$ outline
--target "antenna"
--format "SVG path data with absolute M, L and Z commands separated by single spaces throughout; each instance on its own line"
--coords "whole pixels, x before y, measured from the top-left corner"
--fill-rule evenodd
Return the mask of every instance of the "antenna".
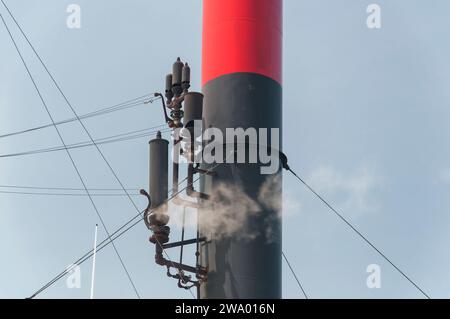
M 98 225 L 97 223 L 95 227 L 94 244 L 93 258 L 92 273 L 91 286 L 90 299 L 94 299 L 94 292 L 95 274 L 96 259 L 97 247 L 97 241 L 98 229 Z

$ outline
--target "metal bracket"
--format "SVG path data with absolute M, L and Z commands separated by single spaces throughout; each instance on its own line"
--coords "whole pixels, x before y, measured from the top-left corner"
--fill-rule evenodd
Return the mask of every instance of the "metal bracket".
M 202 242 L 206 242 L 206 237 L 202 237 L 197 240 L 196 238 L 194 239 L 187 240 L 170 243 L 162 245 L 163 247 L 163 249 L 168 249 L 186 245 L 196 244 L 197 242 L 201 243 Z
M 167 108 L 166 105 L 164 98 L 164 96 L 160 93 L 154 93 L 154 96 L 157 97 L 161 97 L 162 105 L 165 118 L 166 123 L 170 126 L 168 127 L 172 127 L 174 121 L 168 116 L 166 108 Z
M 194 169 L 194 174 L 201 174 L 211 176 L 216 176 L 217 174 L 216 172 L 209 170 L 199 168 L 199 164 L 197 164 L 197 165 Z

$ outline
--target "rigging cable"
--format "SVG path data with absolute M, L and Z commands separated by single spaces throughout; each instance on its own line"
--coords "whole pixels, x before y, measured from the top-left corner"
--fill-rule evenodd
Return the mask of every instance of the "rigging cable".
M 142 214 L 146 211 L 144 210 L 136 215 L 123 225 L 111 234 L 111 240 L 107 238 L 97 245 L 97 252 L 102 250 L 112 242 L 116 240 L 136 226 L 137 224 L 141 223 L 143 219 Z M 79 266 L 92 257 L 94 249 L 91 249 L 76 261 L 72 263 L 73 266 L 66 269 L 60 273 L 52 279 L 46 284 L 35 292 L 29 299 L 32 299 L 61 279 L 73 269 L 74 267 Z M 165 201 L 164 203 L 168 203 L 189 187 L 187 186 L 180 190 Z M 179 186 L 187 180 L 185 177 L 178 185 Z M 134 222 L 137 218 L 138 220 Z M 131 224 L 128 228 L 127 226 Z
M 424 295 L 427 299 L 431 299 L 429 295 L 416 283 L 408 276 L 395 264 L 379 249 L 365 236 L 354 226 L 341 214 L 327 201 L 319 194 L 302 178 L 291 169 L 288 164 L 286 155 L 280 153 L 280 158 L 284 169 L 290 172 L 294 176 L 323 203 L 342 221 L 362 239 L 372 248 L 385 260 L 395 269 L 408 281 Z
M 55 193 L 49 192 L 30 192 L 10 191 L 6 191 L 0 190 L 0 194 L 24 195 L 39 196 L 53 196 L 74 197 L 82 197 L 89 196 L 88 194 L 78 193 L 80 194 L 74 193 L 59 193 L 53 192 Z M 123 194 L 118 194 L 90 193 L 90 196 L 97 197 L 123 197 L 127 195 Z M 132 196 L 140 196 L 140 194 L 129 194 Z
M 53 76 L 27 36 L 3 0 L 0 0 L 17 26 L 31 48 L 40 62 L 65 101 L 89 138 L 108 167 L 120 186 L 123 190 L 134 208 L 137 212 L 141 212 L 132 198 L 126 190 L 117 174 L 108 161 L 99 147 L 94 140 L 92 136 L 89 131 L 79 117 L 77 113 L 70 102 L 67 97 L 62 90 L 60 86 Z M 160 246 L 170 262 L 174 265 L 167 252 L 163 248 L 162 244 L 157 240 L 157 244 Z M 195 297 L 190 289 L 189 291 L 195 300 Z
M 97 145 L 102 145 L 121 142 L 139 139 L 156 135 L 156 133 L 160 132 L 164 134 L 169 132 L 171 130 L 167 129 L 165 130 L 157 131 L 153 131 L 131 135 L 129 135 L 135 132 L 123 133 L 119 135 L 123 137 L 117 137 L 118 135 L 110 136 L 102 138 L 95 140 Z M 62 146 L 56 147 L 44 148 L 28 151 L 14 153 L 2 154 L 1 153 L 0 158 L 7 158 L 27 156 L 54 152 L 63 151 L 66 149 Z M 82 148 L 91 147 L 95 145 L 88 141 L 71 144 L 66 145 L 68 149 L 78 149 Z M 143 129 L 142 131 L 152 129 L 154 128 Z
M 147 94 L 137 98 L 109 107 L 88 113 L 80 116 L 81 119 L 85 119 L 107 114 L 118 111 L 145 104 L 152 103 L 160 97 L 153 98 L 155 97 L 150 98 L 151 94 Z M 22 130 L 0 135 L 0 139 L 3 138 L 19 135 L 52 127 L 54 125 L 52 124 L 43 125 L 34 127 L 28 129 Z M 77 121 L 76 117 L 64 120 L 55 122 L 56 125 L 60 125 L 69 123 Z
M 49 187 L 33 186 L 11 185 L 0 185 L 0 188 L 7 189 L 21 189 L 40 190 L 44 190 L 65 191 L 83 191 L 85 190 L 81 188 L 61 187 Z M 122 191 L 121 189 L 109 188 L 90 188 L 87 190 L 94 191 L 105 191 L 107 192 Z M 133 191 L 139 191 L 139 188 L 129 188 L 126 190 Z
M 62 143 L 66 150 L 66 152 L 88 196 L 96 213 L 109 237 L 109 232 L 99 211 L 93 199 L 75 162 L 66 145 L 59 129 L 55 122 L 47 105 L 27 64 L 24 59 L 20 50 L 5 20 L 0 13 L 0 17 L 10 37 L 21 60 L 24 66 L 43 105 Z M 138 298 L 140 298 L 139 294 L 133 281 L 118 251 L 114 243 L 112 243 L 115 251 L 124 270 Z M 6 6 L 2 0 L 2 3 Z
M 288 259 L 284 251 L 282 251 L 282 255 L 288 266 L 295 279 L 305 298 L 305 299 L 309 299 L 308 296 L 305 291 L 297 276 Z
M 124 234 L 129 231 L 143 220 L 142 214 L 146 211 L 145 210 L 140 212 L 126 223 L 119 228 L 110 235 L 115 237 L 108 242 L 108 238 L 104 240 L 99 244 L 97 246 L 97 252 L 101 251 L 104 248 L 112 242 L 118 239 Z M 92 249 L 86 253 L 76 261 L 72 263 L 73 266 L 66 269 L 60 273 L 33 294 L 29 299 L 31 299 L 35 297 L 61 279 L 67 274 L 75 267 L 80 265 L 90 258 L 93 254 L 94 249 Z M 189 187 L 193 185 L 200 180 L 200 176 L 193 181 L 177 192 L 172 194 L 169 198 L 164 201 L 161 205 L 167 204 L 175 198 Z M 218 163 L 209 170 L 213 171 L 219 167 L 223 163 Z M 169 260 L 173 264 L 165 249 L 161 246 L 162 250 L 164 251 L 167 256 Z M 186 181 L 187 177 L 178 183 L 178 187 Z M 191 290 L 189 288 L 189 291 L 195 300 L 196 299 Z M 139 219 L 133 223 L 138 217 L 142 217 Z M 123 229 L 129 225 L 131 225 L 124 230 Z M 229 157 L 227 155 L 227 160 Z M 148 213 L 152 213 L 152 211 Z

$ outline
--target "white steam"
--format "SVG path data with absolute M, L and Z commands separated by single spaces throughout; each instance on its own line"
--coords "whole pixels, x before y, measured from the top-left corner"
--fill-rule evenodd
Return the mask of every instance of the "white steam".
M 259 236 L 263 236 L 268 241 L 278 240 L 274 237 L 278 233 L 277 228 L 280 227 L 282 215 L 288 216 L 299 211 L 300 205 L 298 201 L 292 197 L 286 196 L 283 201 L 281 189 L 282 189 L 282 179 L 278 174 L 267 178 L 266 182 L 261 186 L 256 200 L 247 195 L 243 189 L 234 185 L 230 185 L 222 184 L 215 187 L 210 199 L 204 202 L 199 213 L 199 226 L 203 233 L 214 238 L 223 238 L 232 237 L 243 240 L 253 239 Z M 171 217 L 171 226 L 181 227 L 183 223 L 183 207 L 172 204 L 169 204 L 169 210 Z M 186 213 L 185 225 L 188 229 L 197 227 L 197 214 L 195 209 L 187 208 Z

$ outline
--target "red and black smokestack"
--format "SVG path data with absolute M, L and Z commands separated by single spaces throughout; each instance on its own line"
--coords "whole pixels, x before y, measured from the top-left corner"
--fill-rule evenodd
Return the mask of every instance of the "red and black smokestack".
M 279 128 L 281 138 L 282 124 L 282 0 L 203 0 L 203 60 L 202 81 L 204 97 L 204 128 L 212 127 L 221 129 L 225 133 L 226 128 L 268 128 Z M 280 212 L 274 209 L 277 205 L 269 207 L 261 203 L 262 212 L 250 217 L 247 222 L 250 232 L 254 232 L 257 236 L 246 239 L 239 235 L 215 238 L 204 226 L 200 232 L 211 240 L 201 246 L 201 265 L 208 267 L 208 280 L 201 288 L 201 298 L 231 298 L 235 299 L 252 298 L 281 298 L 281 262 L 282 234 Z M 204 177 L 202 184 L 204 192 L 213 194 L 219 185 L 227 184 L 230 188 L 241 190 L 259 204 L 261 188 L 271 176 L 261 174 L 260 164 L 224 164 L 216 168 L 217 175 Z M 281 201 L 281 188 L 274 190 L 272 201 Z M 206 218 L 210 212 L 200 212 L 199 219 Z M 269 228 L 271 233 L 270 240 L 266 236 Z

